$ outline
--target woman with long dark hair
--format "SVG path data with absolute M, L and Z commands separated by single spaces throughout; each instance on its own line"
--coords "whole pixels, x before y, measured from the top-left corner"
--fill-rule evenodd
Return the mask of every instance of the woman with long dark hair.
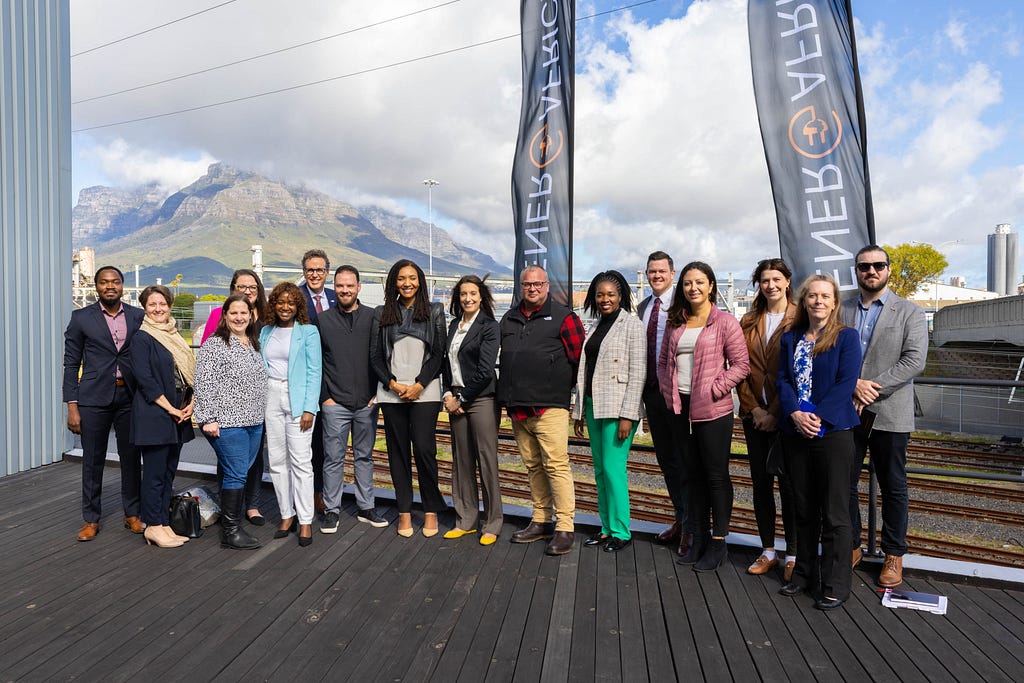
M 427 281 L 421 268 L 411 260 L 401 259 L 391 267 L 385 282 L 385 304 L 376 308 L 371 333 L 371 364 L 379 379 L 377 399 L 383 413 L 389 462 L 399 514 L 397 531 L 400 536 L 412 537 L 412 482 L 411 461 L 415 459 L 422 505 L 425 513 L 423 535 L 429 537 L 438 534 L 437 515 L 447 507 L 438 487 L 435 432 L 441 402 L 440 375 L 445 353 L 446 323 L 442 304 L 430 302 L 427 292 Z
M 625 277 L 615 269 L 597 274 L 592 280 L 584 302 L 584 309 L 597 318 L 588 328 L 577 375 L 578 397 L 573 409 L 574 431 L 578 437 L 584 436 L 584 426 L 589 436 L 602 530 L 584 541 L 584 546 L 592 547 L 601 546 L 605 552 L 617 552 L 631 545 L 629 489 L 626 463 L 640 417 L 643 388 L 646 380 L 647 353 L 645 329 L 639 318 L 632 315 L 631 291 Z
M 304 294 L 295 284 L 287 281 L 275 286 L 269 297 L 268 308 L 260 335 L 261 352 L 266 363 L 268 376 L 266 423 L 269 468 L 282 520 L 274 538 L 282 538 L 295 529 L 296 515 L 298 519 L 298 544 L 304 547 L 312 544 L 312 524 L 314 513 L 314 480 L 312 460 L 312 443 L 314 420 L 319 411 L 322 375 L 322 352 L 318 328 L 309 321 Z
M 741 328 L 735 318 L 717 307 L 717 281 L 709 264 L 697 261 L 684 266 L 669 310 L 666 330 L 659 360 L 659 383 L 667 405 L 674 414 L 672 420 L 673 436 L 682 453 L 686 471 L 689 515 L 694 519 L 694 540 L 688 553 L 676 561 L 681 564 L 693 564 L 696 571 L 716 570 L 727 558 L 726 536 L 730 525 L 733 491 L 729 470 L 733 414 L 732 391 L 749 373 L 748 355 Z M 707 533 L 713 519 L 713 531 Z
M 794 596 L 808 590 L 818 592 L 812 583 L 819 539 L 821 544 L 820 575 L 821 593 L 814 604 L 817 609 L 830 610 L 841 606 L 849 596 L 852 576 L 851 558 L 850 483 L 855 450 L 852 428 L 861 423 L 852 398 L 860 371 L 862 358 L 859 333 L 841 322 L 838 284 L 829 275 L 811 275 L 802 283 L 798 300 L 798 313 L 792 329 L 781 338 L 778 389 L 784 419 L 780 424 L 783 435 L 786 470 L 792 481 L 797 529 L 797 559 L 792 580 L 780 589 L 781 595 Z
M 132 403 L 130 437 L 142 455 L 143 471 L 141 494 L 141 517 L 146 526 L 144 533 L 147 543 L 162 547 L 178 547 L 189 539 L 175 534 L 169 526 L 169 509 L 173 483 L 182 445 L 194 438 L 191 422 L 196 363 L 192 350 L 178 332 L 176 322 L 170 315 L 173 297 L 169 289 L 161 285 L 148 286 L 140 293 L 139 300 L 145 311 L 143 322 L 130 347 L 130 356 L 137 386 Z
M 503 521 L 497 457 L 499 408 L 495 401 L 496 374 L 495 367 L 500 341 L 500 330 L 493 311 L 493 297 L 484 279 L 474 275 L 465 275 L 457 282 L 452 290 L 450 309 L 453 319 L 448 331 L 443 377 L 446 390 L 443 396 L 443 404 L 448 413 L 452 434 L 452 454 L 453 458 L 452 495 L 457 525 L 443 536 L 448 539 L 455 539 L 476 532 L 478 519 L 482 519 L 480 545 L 491 545 L 497 540 Z M 479 513 L 480 496 L 477 486 L 478 468 L 482 487 L 483 515 Z
M 781 409 L 776 390 L 781 335 L 790 329 L 797 312 L 796 307 L 792 302 L 791 270 L 781 257 L 761 260 L 753 272 L 750 282 L 757 292 L 748 312 L 740 321 L 749 355 L 750 375 L 737 386 L 753 488 L 753 502 L 758 531 L 763 551 L 747 571 L 754 575 L 764 574 L 780 564 L 775 549 L 776 508 L 774 490 L 775 475 L 767 470 L 768 454 L 773 443 L 777 442 Z M 791 484 L 786 474 L 779 474 L 778 478 L 786 546 L 786 552 L 783 564 L 783 583 L 790 582 L 795 564 L 797 543 Z
M 254 303 L 243 293 L 233 293 L 223 304 L 216 328 L 200 349 L 197 360 L 195 418 L 217 454 L 218 467 L 223 473 L 220 490 L 222 547 L 236 549 L 256 549 L 261 543 L 243 529 L 241 523 L 244 501 L 243 488 L 254 461 L 260 457 L 266 408 L 267 376 L 257 335 Z
M 256 322 L 256 333 L 262 326 L 262 319 L 266 312 L 267 298 L 264 286 L 259 276 L 252 269 L 239 269 L 234 271 L 229 286 L 229 294 L 242 294 L 253 306 L 253 315 Z M 247 475 L 244 490 L 245 517 L 251 523 L 257 526 L 265 525 L 265 520 L 258 508 L 258 501 L 264 468 L 261 445 L 259 453 L 253 462 Z M 205 343 L 218 329 L 223 307 L 212 309 L 204 326 L 200 344 Z M 218 463 L 218 483 L 223 481 L 223 472 Z

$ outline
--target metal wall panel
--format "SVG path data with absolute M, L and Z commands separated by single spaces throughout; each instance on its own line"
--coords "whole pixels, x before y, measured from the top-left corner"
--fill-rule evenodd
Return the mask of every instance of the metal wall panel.
M 0 0 L 0 285 L 4 296 L 0 313 L 0 477 L 54 462 L 61 459 L 67 434 L 61 398 L 63 331 L 70 316 L 71 223 L 70 66 L 70 25 L 68 0 Z
M 942 308 L 935 315 L 933 325 L 933 340 L 937 346 L 952 343 L 999 342 L 1024 347 L 1024 294 L 985 301 L 966 303 Z

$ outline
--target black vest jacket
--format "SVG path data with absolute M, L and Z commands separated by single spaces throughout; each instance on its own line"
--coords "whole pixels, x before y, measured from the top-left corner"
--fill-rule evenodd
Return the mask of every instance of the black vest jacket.
M 500 404 L 507 406 L 569 408 L 572 388 L 575 380 L 575 369 L 569 361 L 560 335 L 561 324 L 572 311 L 548 299 L 543 307 L 529 318 L 525 317 L 518 306 L 508 311 L 501 321 L 501 347 L 497 396 Z

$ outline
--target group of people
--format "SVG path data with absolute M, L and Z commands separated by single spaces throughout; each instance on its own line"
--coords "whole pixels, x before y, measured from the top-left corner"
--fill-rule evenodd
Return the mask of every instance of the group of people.
M 441 304 L 432 302 L 423 270 L 409 259 L 395 262 L 384 281 L 384 304 L 372 310 L 359 304 L 359 271 L 348 264 L 335 269 L 333 291 L 326 286 L 331 264 L 323 251 L 311 250 L 302 257 L 304 284 L 280 283 L 268 295 L 255 271 L 236 270 L 226 302 L 210 316 L 196 356 L 177 333 L 167 288 L 150 286 L 140 294 L 141 311 L 121 302 L 123 275 L 111 266 L 96 272 L 98 303 L 74 313 L 66 335 L 64 394 L 70 430 L 83 435 L 83 542 L 99 532 L 99 498 L 107 435 L 113 425 L 117 436 L 126 527 L 163 548 L 185 543 L 167 524 L 174 471 L 193 418 L 216 451 L 220 476 L 222 546 L 240 549 L 260 547 L 241 522 L 264 524 L 257 502 L 264 451 L 282 519 L 275 539 L 297 532 L 299 546 L 312 544 L 314 517 L 322 513 L 321 533 L 335 533 L 339 527 L 346 450 L 351 433 L 357 519 L 379 528 L 389 524 L 375 509 L 372 456 L 379 408 L 382 413 L 400 537 L 414 535 L 412 462 L 418 479 L 424 537 L 439 534 L 438 514 L 448 508 L 439 488 L 435 432 L 439 411 L 446 411 L 452 432 L 452 497 L 456 518 L 448 540 L 476 534 L 482 546 L 496 542 L 503 524 L 497 457 L 499 410 L 505 408 L 530 482 L 532 520 L 510 538 L 515 544 L 543 540 L 550 556 L 573 551 L 575 498 L 568 448 L 569 426 L 590 440 L 601 527 L 582 544 L 617 553 L 631 544 L 627 457 L 640 419 L 646 416 L 676 521 L 655 539 L 676 549 L 679 563 L 710 572 L 725 562 L 733 496 L 729 465 L 736 389 L 746 439 L 762 553 L 747 571 L 762 575 L 781 565 L 785 596 L 813 591 L 820 609 L 838 608 L 849 595 L 852 568 L 861 558 L 857 482 L 868 447 L 882 490 L 884 567 L 878 582 L 887 587 L 901 583 L 907 521 L 906 446 L 913 423 L 912 378 L 923 369 L 928 339 L 922 310 L 888 291 L 888 254 L 873 244 L 856 254 L 859 295 L 841 304 L 838 284 L 828 275 L 809 276 L 794 295 L 788 264 L 777 258 L 760 261 L 751 278 L 757 294 L 741 321 L 717 307 L 718 284 L 711 266 L 698 260 L 683 266 L 678 284 L 673 259 L 659 250 L 649 256 L 645 273 L 652 292 L 634 311 L 629 281 L 617 270 L 602 271 L 592 280 L 582 307 L 594 318 L 588 329 L 570 308 L 552 299 L 545 269 L 530 265 L 520 275 L 519 302 L 498 321 L 486 279 L 467 274 L 451 290 L 450 323 Z M 775 479 L 779 484 L 785 540 L 784 557 L 775 550 Z

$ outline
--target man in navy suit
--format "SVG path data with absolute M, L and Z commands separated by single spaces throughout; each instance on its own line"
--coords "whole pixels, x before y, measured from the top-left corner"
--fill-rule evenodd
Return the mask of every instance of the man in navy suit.
M 91 541 L 100 530 L 102 477 L 111 426 L 115 430 L 121 473 L 121 488 L 125 527 L 135 533 L 142 533 L 145 527 L 140 518 L 141 457 L 129 440 L 133 379 L 128 346 L 145 317 L 142 309 L 122 304 L 123 274 L 115 266 L 104 266 L 96 272 L 94 279 L 99 301 L 73 312 L 65 334 L 63 400 L 68 406 L 68 429 L 82 438 L 82 504 L 84 524 L 77 537 L 79 541 Z
M 330 266 L 329 260 L 325 252 L 319 249 L 310 249 L 302 257 L 302 267 L 305 281 L 300 287 L 306 297 L 306 307 L 310 320 L 314 325 L 318 325 L 318 314 L 337 305 L 335 292 L 325 286 Z M 314 475 L 314 504 L 317 515 L 326 512 L 323 496 L 324 482 L 323 478 L 324 460 L 323 431 L 323 422 L 319 415 L 315 419 L 312 440 L 312 464 Z

